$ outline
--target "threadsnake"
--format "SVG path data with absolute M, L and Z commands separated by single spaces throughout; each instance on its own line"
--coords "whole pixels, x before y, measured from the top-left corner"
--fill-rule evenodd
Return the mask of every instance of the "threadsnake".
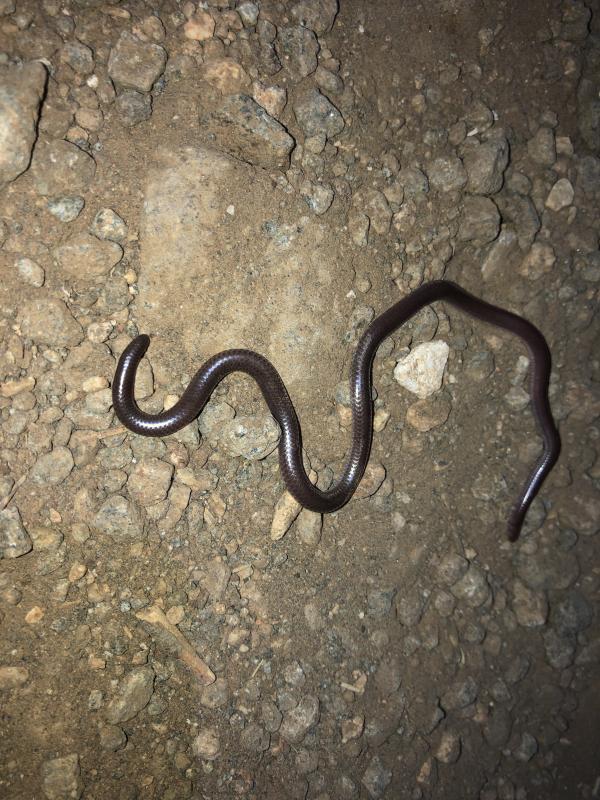
M 353 359 L 350 374 L 350 387 L 352 414 L 352 443 L 344 470 L 337 483 L 325 491 L 312 484 L 303 465 L 300 425 L 293 405 L 280 375 L 270 362 L 255 351 L 240 349 L 225 350 L 208 359 L 195 374 L 174 407 L 156 414 L 149 414 L 139 408 L 133 395 L 137 368 L 150 343 L 148 335 L 140 335 L 133 339 L 121 355 L 113 380 L 112 395 L 115 413 L 125 427 L 143 436 L 164 436 L 182 429 L 198 416 L 218 384 L 230 373 L 238 371 L 248 374 L 257 382 L 271 413 L 280 426 L 279 461 L 283 479 L 290 493 L 305 508 L 322 513 L 335 512 L 349 501 L 362 477 L 369 458 L 372 440 L 373 406 L 371 397 L 373 360 L 381 343 L 422 308 L 436 301 L 446 301 L 475 318 L 508 331 L 520 337 L 528 347 L 531 358 L 530 394 L 533 413 L 543 440 L 543 452 L 534 465 L 510 513 L 508 520 L 508 537 L 511 542 L 517 539 L 528 508 L 560 455 L 560 439 L 551 412 L 548 395 L 551 361 L 550 351 L 544 337 L 536 327 L 524 318 L 477 298 L 452 282 L 437 280 L 423 285 L 393 305 L 370 324 L 359 340 Z

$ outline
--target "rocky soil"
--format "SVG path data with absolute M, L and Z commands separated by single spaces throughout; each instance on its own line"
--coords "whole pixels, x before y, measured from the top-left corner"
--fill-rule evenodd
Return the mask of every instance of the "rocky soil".
M 600 7 L 598 0 L 504 1 L 212 0 L 0 0 L 0 796 L 8 800 L 266 798 L 328 800 L 367 798 L 522 800 L 593 798 L 600 794 L 599 686 L 600 372 L 598 349 L 600 150 Z M 445 277 L 532 320 L 546 335 L 553 354 L 551 397 L 564 451 L 513 546 L 504 537 L 509 508 L 541 447 L 529 409 L 528 354 L 518 341 L 440 304 L 425 310 L 381 346 L 375 366 L 375 431 L 371 462 L 356 496 L 343 510 L 325 517 L 299 508 L 282 485 L 277 462 L 278 429 L 251 380 L 234 375 L 221 385 L 195 424 L 165 440 L 141 438 L 122 429 L 112 410 L 110 385 L 117 357 L 138 331 L 153 335 L 136 387 L 141 406 L 154 412 L 173 405 L 201 361 L 226 346 L 250 347 L 268 355 L 286 380 L 303 426 L 307 462 L 320 487 L 330 486 L 343 465 L 351 432 L 347 372 L 356 342 L 372 318 L 425 281 Z

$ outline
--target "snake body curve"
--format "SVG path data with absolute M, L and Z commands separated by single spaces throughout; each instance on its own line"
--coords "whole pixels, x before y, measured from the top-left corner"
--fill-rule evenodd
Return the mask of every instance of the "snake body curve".
M 137 368 L 150 343 L 148 335 L 139 335 L 126 347 L 119 360 L 112 386 L 113 407 L 118 418 L 125 427 L 144 436 L 164 436 L 182 429 L 199 415 L 217 385 L 229 374 L 236 371 L 247 373 L 257 382 L 271 413 L 280 426 L 279 459 L 282 476 L 289 491 L 303 507 L 322 513 L 335 511 L 347 503 L 352 496 L 366 468 L 371 448 L 373 413 L 371 394 L 373 359 L 382 341 L 423 308 L 436 301 L 445 300 L 473 317 L 506 330 L 520 337 L 528 347 L 531 357 L 531 397 L 532 409 L 543 440 L 543 452 L 533 467 L 511 511 L 508 521 L 508 539 L 513 541 L 517 539 L 528 508 L 560 454 L 560 440 L 552 415 L 548 398 L 551 358 L 546 340 L 537 328 L 522 317 L 477 298 L 452 282 L 441 280 L 425 284 L 392 306 L 373 321 L 361 337 L 355 352 L 350 373 L 350 385 L 352 409 L 352 443 L 344 470 L 338 482 L 325 492 L 311 483 L 303 465 L 300 425 L 291 400 L 279 373 L 267 359 L 254 351 L 241 349 L 226 350 L 208 359 L 193 377 L 178 402 L 171 408 L 156 414 L 149 414 L 140 409 L 135 400 L 134 389 Z

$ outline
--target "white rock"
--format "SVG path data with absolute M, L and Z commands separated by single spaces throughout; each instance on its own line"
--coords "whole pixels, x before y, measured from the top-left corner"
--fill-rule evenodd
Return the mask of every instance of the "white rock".
M 574 190 L 570 181 L 565 178 L 560 178 L 553 186 L 546 200 L 545 205 L 553 211 L 557 212 L 572 204 L 574 196 Z
M 271 526 L 271 531 L 270 535 L 272 541 L 277 541 L 281 539 L 289 529 L 294 521 L 301 511 L 302 507 L 289 492 L 285 491 L 281 496 L 275 507 L 275 510 Z
M 38 288 L 44 284 L 45 278 L 45 273 L 43 268 L 34 261 L 28 258 L 19 258 L 16 262 L 16 269 L 21 279 L 26 283 Z
M 418 344 L 407 357 L 398 362 L 394 370 L 394 378 L 402 386 L 423 400 L 432 395 L 441 387 L 443 375 L 448 358 L 449 350 L 447 343 L 441 340 Z

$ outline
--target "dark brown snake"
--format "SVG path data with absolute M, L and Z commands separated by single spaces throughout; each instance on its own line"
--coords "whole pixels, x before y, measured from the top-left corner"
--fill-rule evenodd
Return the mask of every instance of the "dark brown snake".
M 147 335 L 139 335 L 127 346 L 118 363 L 112 387 L 113 405 L 117 416 L 125 427 L 144 436 L 164 436 L 182 429 L 198 416 L 218 384 L 231 372 L 242 371 L 253 377 L 259 386 L 271 413 L 280 425 L 279 459 L 282 476 L 289 491 L 304 508 L 323 513 L 333 512 L 348 502 L 356 489 L 368 462 L 372 438 L 373 405 L 371 397 L 373 361 L 378 347 L 385 339 L 421 309 L 435 301 L 444 300 L 472 316 L 517 335 L 527 344 L 531 357 L 531 399 L 533 412 L 543 439 L 544 447 L 513 507 L 508 520 L 508 536 L 510 541 L 516 540 L 530 505 L 560 454 L 560 440 L 551 412 L 548 396 L 551 359 L 547 343 L 538 329 L 524 318 L 474 297 L 454 283 L 442 280 L 423 285 L 375 319 L 364 332 L 356 348 L 350 374 L 353 432 L 350 453 L 341 478 L 332 488 L 324 492 L 311 483 L 303 466 L 300 425 L 292 403 L 280 375 L 268 360 L 254 351 L 239 349 L 226 350 L 210 358 L 195 374 L 179 400 L 172 408 L 156 414 L 145 413 L 136 403 L 134 389 L 137 368 L 151 341 Z

